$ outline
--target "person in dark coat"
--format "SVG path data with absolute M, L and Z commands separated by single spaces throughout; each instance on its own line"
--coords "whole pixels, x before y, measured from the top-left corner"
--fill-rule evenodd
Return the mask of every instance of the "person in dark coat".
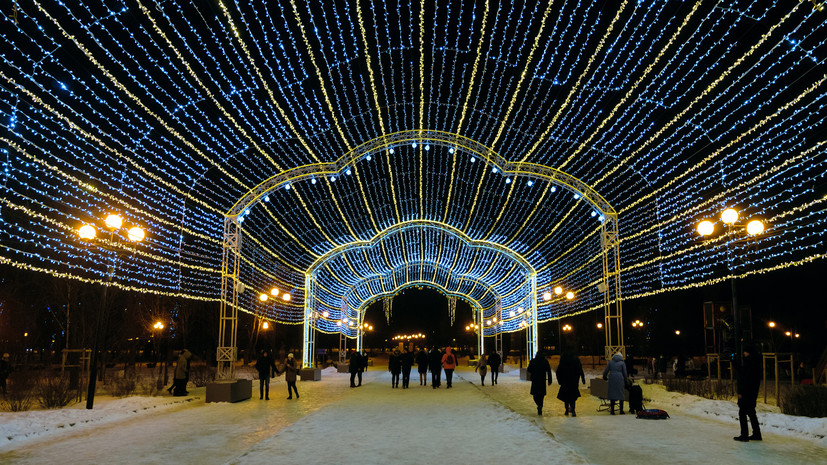
M 428 355 L 424 348 L 421 348 L 416 355 L 416 363 L 418 367 L 418 371 L 420 380 L 420 386 L 427 386 L 428 359 Z
M 620 415 L 625 414 L 624 409 L 624 404 L 626 395 L 625 390 L 626 382 L 628 377 L 622 353 L 617 352 L 608 363 L 603 373 L 603 380 L 608 379 L 608 398 L 610 401 L 610 414 L 615 415 L 615 405 L 619 400 L 619 405 Z
M 388 370 L 392 373 L 392 388 L 398 388 L 399 380 L 402 366 L 401 363 L 401 355 L 398 349 L 395 349 L 389 357 L 389 366 Z
M 542 351 L 538 351 L 534 358 L 530 361 L 527 367 L 528 376 L 531 382 L 530 393 L 533 397 L 534 401 L 537 406 L 537 411 L 538 415 L 542 415 L 542 410 L 545 396 L 547 392 L 547 385 L 551 385 L 553 380 L 551 368 Z
M 181 350 L 177 363 L 173 381 L 173 396 L 184 396 L 188 394 L 187 390 L 186 390 L 189 378 L 190 364 L 192 353 L 186 348 Z
M 258 371 L 260 384 L 260 401 L 262 398 L 269 401 L 269 386 L 270 378 L 278 371 L 275 365 L 274 360 L 267 350 L 263 350 L 255 365 L 256 370 Z
M 10 362 L 10 357 L 8 353 L 4 353 L 0 362 L 0 387 L 4 396 L 7 394 L 7 385 L 6 383 L 7 379 L 13 371 L 12 366 Z
M 432 388 L 435 389 L 441 386 L 441 374 L 442 366 L 441 368 L 442 355 L 440 351 L 435 347 L 433 347 L 429 354 L 428 358 L 429 362 L 429 368 L 431 372 L 432 376 Z
M 580 379 L 585 385 L 585 375 L 579 358 L 571 354 L 564 353 L 561 357 L 556 374 L 560 387 L 557 398 L 565 403 L 565 416 L 570 414 L 574 417 L 576 416 L 576 400 L 580 397 L 579 384 Z
M 500 355 L 497 351 L 492 351 L 488 357 L 488 364 L 491 370 L 491 375 L 492 385 L 496 385 L 498 381 L 498 374 L 502 363 L 502 359 Z
M 410 379 L 410 375 L 412 367 L 414 360 L 413 354 L 405 347 L 400 357 L 400 361 L 402 373 L 402 385 L 403 389 L 407 389 L 409 387 Z
M 350 374 L 350 388 L 361 386 L 361 373 L 363 369 L 363 363 L 361 355 L 358 351 L 352 350 L 350 356 L 349 361 L 349 365 L 348 369 Z M 359 378 L 359 384 L 357 386 L 356 381 L 357 374 Z
M 285 380 L 287 384 L 288 392 L 288 400 L 293 399 L 291 398 L 294 391 L 297 399 L 299 398 L 299 394 L 296 385 L 299 367 L 298 363 L 295 359 L 293 354 L 290 352 L 284 362 L 284 369 L 281 373 L 285 373 Z
M 753 346 L 744 346 L 743 351 L 744 358 L 743 364 L 738 371 L 737 390 L 739 413 L 739 419 L 741 430 L 740 435 L 733 438 L 737 441 L 745 442 L 750 440 L 757 441 L 762 440 L 760 428 L 756 413 L 757 398 L 760 386 L 762 369 L 757 351 Z M 749 431 L 747 419 L 751 423 L 753 435 L 749 435 Z

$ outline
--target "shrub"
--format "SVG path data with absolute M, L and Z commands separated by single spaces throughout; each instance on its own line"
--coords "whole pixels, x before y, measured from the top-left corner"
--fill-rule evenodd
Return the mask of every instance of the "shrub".
M 190 375 L 189 380 L 197 387 L 202 387 L 215 380 L 215 368 L 209 367 L 205 365 L 192 365 L 190 369 Z
M 77 391 L 71 388 L 68 375 L 62 376 L 47 376 L 41 379 L 37 384 L 37 395 L 39 403 L 43 408 L 50 409 L 55 409 L 64 407 L 74 400 L 78 395 Z
M 13 412 L 17 412 L 26 411 L 30 409 L 34 401 L 33 383 L 35 376 L 29 371 L 16 371 L 11 373 L 7 381 L 7 393 L 2 399 L 2 405 L 4 409 Z
M 782 389 L 779 400 L 782 413 L 792 415 L 821 418 L 827 416 L 827 386 L 815 385 L 796 385 Z
M 709 399 L 727 399 L 732 398 L 735 394 L 735 384 L 729 380 L 696 380 L 684 378 L 668 378 L 663 380 L 664 385 L 668 391 L 674 391 L 706 398 Z
M 137 377 L 134 373 L 127 373 L 126 376 L 112 379 L 110 383 L 110 392 L 113 397 L 126 397 L 134 394 L 137 384 Z

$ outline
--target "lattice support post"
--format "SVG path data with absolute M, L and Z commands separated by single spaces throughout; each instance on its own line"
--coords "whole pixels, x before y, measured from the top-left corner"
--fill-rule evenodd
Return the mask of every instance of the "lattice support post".
M 357 319 L 358 325 L 357 329 L 356 346 L 356 351 L 360 353 L 363 351 L 364 344 L 363 340 L 364 336 L 364 313 L 361 309 L 357 309 Z
M 530 307 L 528 311 L 529 319 L 526 329 L 526 348 L 529 360 L 537 353 L 539 348 L 538 339 L 538 333 L 537 312 L 538 308 L 537 303 L 537 286 L 536 273 L 532 273 L 530 277 L 531 293 Z
M 496 322 L 493 326 L 494 333 L 495 339 L 495 351 L 501 355 L 502 358 L 503 354 L 503 342 L 502 331 L 500 330 L 502 319 L 502 305 L 500 299 L 497 299 L 495 306 L 495 312 Z M 505 362 L 505 358 L 503 356 L 503 363 Z
M 313 311 L 312 305 L 315 298 L 315 294 L 312 288 L 313 283 L 310 274 L 305 274 L 305 290 L 304 313 L 303 336 L 302 368 L 313 368 L 315 361 L 315 320 L 316 316 Z
M 232 379 L 234 375 L 234 365 L 237 359 L 238 296 L 244 291 L 244 286 L 239 279 L 239 271 L 241 259 L 241 231 L 235 217 L 225 217 L 222 262 L 222 272 L 218 343 L 216 358 L 217 362 L 216 379 L 221 380 Z
M 478 342 L 478 356 L 484 355 L 484 330 L 483 311 L 479 307 L 475 313 L 476 317 L 477 330 Z
M 615 353 L 620 352 L 625 356 L 625 348 L 623 332 L 622 308 L 620 280 L 619 242 L 617 216 L 613 215 L 606 215 L 601 227 L 601 236 L 603 280 L 599 288 L 602 292 L 603 296 L 605 331 L 605 359 L 610 359 Z

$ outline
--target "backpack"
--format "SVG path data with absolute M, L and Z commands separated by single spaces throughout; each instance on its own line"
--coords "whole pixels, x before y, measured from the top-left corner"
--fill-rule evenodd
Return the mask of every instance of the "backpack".
M 447 358 L 446 357 L 446 361 L 448 364 L 452 364 L 455 365 L 455 360 L 453 354 L 449 354 Z

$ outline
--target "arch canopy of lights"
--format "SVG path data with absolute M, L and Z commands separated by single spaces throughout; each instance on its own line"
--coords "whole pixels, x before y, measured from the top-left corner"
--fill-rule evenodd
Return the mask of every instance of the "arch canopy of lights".
M 125 289 L 212 301 L 221 299 L 224 244 L 228 223 L 240 233 L 237 308 L 279 322 L 301 324 L 310 310 L 319 331 L 342 331 L 335 322 L 354 316 L 369 300 L 414 282 L 430 285 L 472 302 L 486 316 L 515 313 L 499 329 L 509 332 L 523 327 L 517 309 L 534 309 L 538 322 L 604 308 L 606 291 L 602 236 L 608 222 L 618 233 L 619 262 L 610 272 L 622 277 L 623 299 L 683 289 L 802 264 L 825 257 L 827 151 L 824 146 L 827 15 L 820 1 L 589 1 L 543 2 L 261 1 L 20 1 L 2 11 L 2 63 L 0 67 L 0 190 L 0 264 L 93 283 L 107 283 L 111 262 L 119 260 L 112 283 Z M 141 244 L 114 243 L 95 248 L 78 239 L 77 228 L 113 211 L 146 232 Z M 732 229 L 701 242 L 694 228 L 702 218 L 714 218 L 728 206 L 765 221 L 767 233 L 745 242 Z M 574 292 L 574 300 L 551 293 L 556 286 Z M 279 292 L 265 302 L 258 297 L 274 288 Z

